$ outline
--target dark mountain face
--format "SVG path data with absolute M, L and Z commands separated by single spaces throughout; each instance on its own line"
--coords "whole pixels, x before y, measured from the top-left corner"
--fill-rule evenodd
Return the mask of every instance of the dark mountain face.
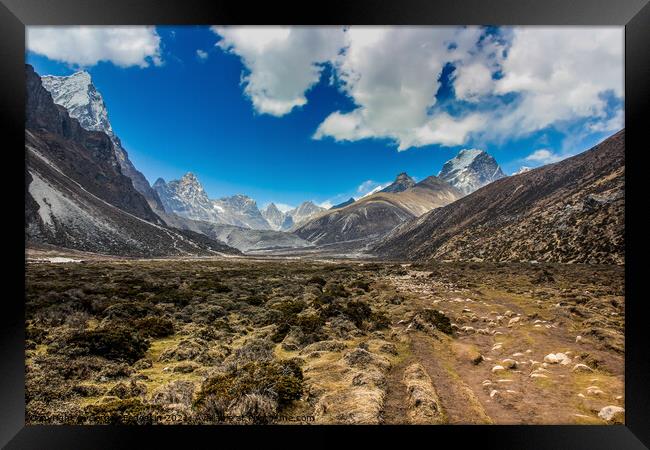
M 64 108 L 54 104 L 50 95 L 41 85 L 39 77 L 29 64 L 26 68 L 27 85 L 25 142 L 26 146 L 26 237 L 29 242 L 46 243 L 79 250 L 129 256 L 155 256 L 189 254 L 237 253 L 235 249 L 206 238 L 195 239 L 187 233 L 168 228 L 152 210 L 146 200 L 134 187 L 130 179 L 121 173 L 111 139 L 105 133 L 85 130 L 76 119 L 72 119 Z
M 92 82 L 90 74 L 84 71 L 80 71 L 68 76 L 41 76 L 42 86 L 50 93 L 55 104 L 65 107 L 71 118 L 76 119 L 83 128 L 90 131 L 98 131 L 106 133 L 113 142 L 113 148 L 122 173 L 130 178 L 136 190 L 143 195 L 155 213 L 165 212 L 157 194 L 151 187 L 143 174 L 136 169 L 130 160 L 126 151 L 122 146 L 120 139 L 113 131 L 108 116 L 108 112 L 102 96 Z
M 407 174 L 403 172 L 398 175 L 393 183 L 388 186 L 379 192 L 401 192 L 407 190 L 415 185 L 415 181 Z
M 26 138 L 27 145 L 38 145 L 47 155 L 48 159 L 69 176 L 83 185 L 86 190 L 113 205 L 150 222 L 162 223 L 152 210 L 142 195 L 134 189 L 130 179 L 122 174 L 114 150 L 112 141 L 105 133 L 89 131 L 82 128 L 77 120 L 70 118 L 65 108 L 54 104 L 50 95 L 40 84 L 40 79 L 31 66 L 27 66 L 26 128 L 29 132 Z
M 588 151 L 566 160 L 495 181 L 481 189 L 453 203 L 400 226 L 383 239 L 373 250 L 378 254 L 387 258 L 418 260 L 445 259 L 504 261 L 543 261 L 569 263 L 593 263 L 622 264 L 624 260 L 624 129 Z
M 345 207 L 355 202 L 355 199 L 351 197 L 351 198 L 346 201 L 339 204 L 335 205 L 330 208 L 330 210 L 340 209 Z

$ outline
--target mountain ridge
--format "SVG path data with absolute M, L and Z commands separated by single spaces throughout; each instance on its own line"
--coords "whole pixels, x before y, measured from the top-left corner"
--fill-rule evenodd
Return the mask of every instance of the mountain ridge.
M 624 129 L 592 148 L 571 158 L 522 173 L 497 180 L 449 205 L 432 211 L 395 229 L 374 246 L 373 251 L 379 256 L 394 259 L 423 260 L 434 259 L 509 261 L 543 261 L 567 263 L 593 263 L 622 264 L 624 260 L 624 215 L 625 131 Z

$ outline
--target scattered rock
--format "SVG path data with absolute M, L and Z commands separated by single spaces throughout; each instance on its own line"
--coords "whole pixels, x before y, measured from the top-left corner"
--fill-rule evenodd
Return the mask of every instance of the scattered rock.
M 588 366 L 584 364 L 577 364 L 573 367 L 572 372 L 583 373 L 588 373 L 593 372 L 593 369 L 592 369 Z
M 516 361 L 512 359 L 504 359 L 502 362 L 503 367 L 504 367 L 507 369 L 516 369 L 517 367 L 517 361 Z
M 491 369 L 492 373 L 496 373 L 498 372 L 505 371 L 506 370 L 503 366 L 499 365 L 496 365 Z
M 548 378 L 548 376 L 546 374 L 534 372 L 535 373 L 531 373 L 530 377 L 533 378 Z
M 555 354 L 552 353 L 547 355 L 544 358 L 544 362 L 550 364 L 556 364 L 560 361 L 559 360 Z
M 520 321 L 520 317 L 513 317 L 515 318 L 511 318 L 508 323 L 508 327 L 512 326 Z
M 611 423 L 617 423 L 624 424 L 624 415 L 625 411 L 622 407 L 610 405 L 601 409 L 599 413 L 598 412 L 598 417 Z

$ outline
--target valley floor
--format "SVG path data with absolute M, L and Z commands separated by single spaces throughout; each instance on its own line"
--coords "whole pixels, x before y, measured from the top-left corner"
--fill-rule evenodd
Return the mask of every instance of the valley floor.
M 624 269 L 618 266 L 482 263 L 395 264 L 370 261 L 328 261 L 251 258 L 164 260 L 126 260 L 67 254 L 68 261 L 50 259 L 61 256 L 42 249 L 28 252 L 26 308 L 27 326 L 26 394 L 27 423 L 231 423 L 512 424 L 595 424 L 623 422 L 623 415 L 616 407 L 624 407 Z

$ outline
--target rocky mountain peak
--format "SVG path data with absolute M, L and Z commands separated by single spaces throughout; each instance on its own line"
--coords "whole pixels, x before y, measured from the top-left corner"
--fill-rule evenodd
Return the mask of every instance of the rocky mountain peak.
M 496 180 L 506 176 L 493 157 L 483 150 L 477 149 L 463 149 L 453 158 L 447 161 L 443 166 L 438 176 L 442 179 L 466 194 L 470 193 Z
M 272 229 L 280 230 L 286 219 L 285 214 L 280 211 L 274 203 L 269 203 L 261 212 L 264 219 L 268 222 Z
M 394 182 L 385 188 L 379 192 L 401 192 L 414 186 L 415 182 L 407 173 L 403 172 L 398 174 Z

